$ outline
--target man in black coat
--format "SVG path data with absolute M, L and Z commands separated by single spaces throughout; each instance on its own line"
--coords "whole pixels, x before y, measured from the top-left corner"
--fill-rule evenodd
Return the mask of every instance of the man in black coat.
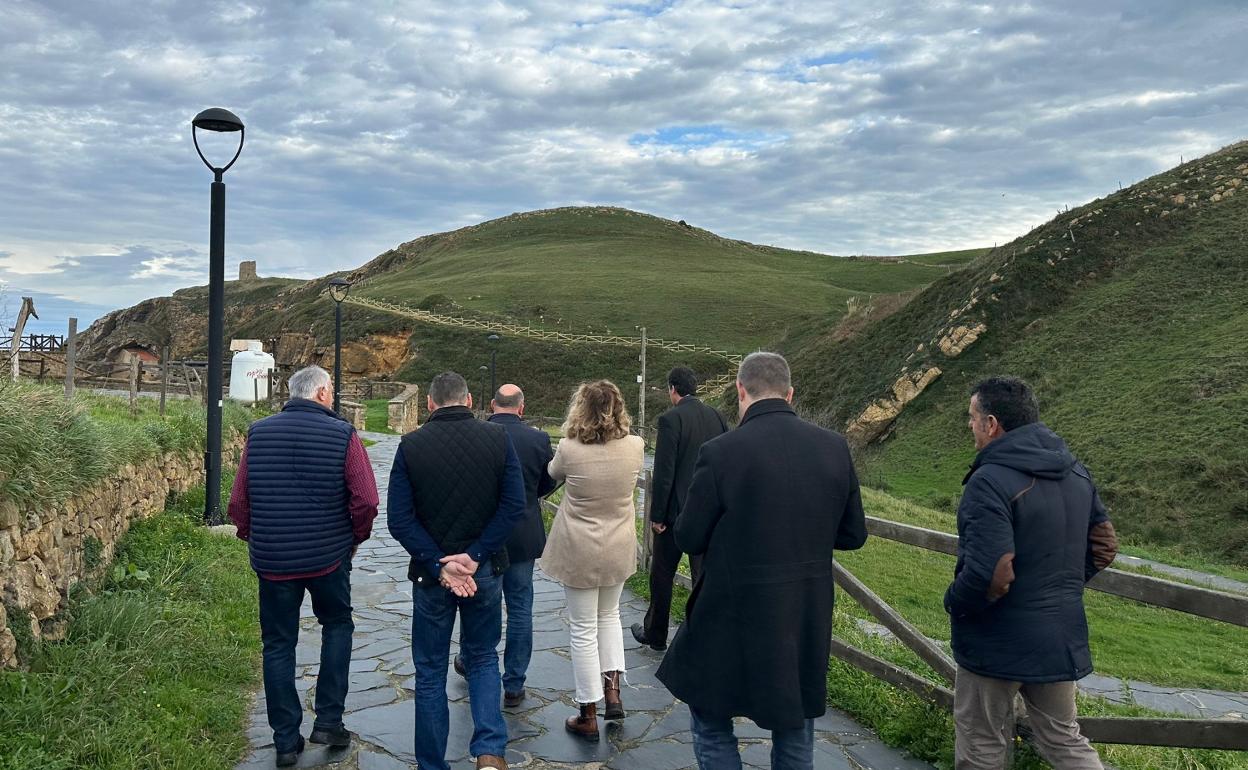
M 702 444 L 728 431 L 726 420 L 718 411 L 702 402 L 695 396 L 697 381 L 693 371 L 686 367 L 675 367 L 668 374 L 669 394 L 673 407 L 659 418 L 651 488 L 651 525 L 654 531 L 652 557 L 649 576 L 650 604 L 643 623 L 631 625 L 631 632 L 637 641 L 659 651 L 666 648 L 674 579 L 682 553 L 675 541 L 673 526 L 685 501 L 699 451 Z M 702 559 L 700 555 L 690 555 L 690 565 L 694 583 L 699 579 Z
M 732 718 L 745 715 L 773 733 L 772 768 L 780 770 L 813 768 L 813 719 L 826 711 L 826 676 L 832 626 L 834 550 L 860 549 L 867 537 L 858 483 L 845 438 L 800 419 L 790 406 L 793 394 L 787 362 L 778 354 L 761 352 L 748 356 L 740 366 L 736 383 L 742 417 L 738 428 L 704 444 L 699 455 L 686 503 L 675 525 L 676 544 L 685 552 L 704 555 L 703 573 L 690 598 L 686 621 L 678 630 L 657 675 L 672 693 L 690 705 L 695 754 L 702 769 L 741 768 Z
M 526 424 L 522 418 L 525 406 L 523 390 L 515 384 L 504 384 L 496 391 L 490 405 L 492 414 L 488 421 L 502 426 L 511 439 L 523 472 L 526 500 L 524 517 L 511 533 L 506 548 L 510 564 L 502 576 L 502 588 L 507 614 L 506 642 L 503 659 L 503 704 L 507 707 L 518 707 L 526 698 L 525 683 L 527 670 L 532 654 L 533 573 L 535 560 L 542 555 L 546 536 L 541 510 L 541 498 L 551 493 L 557 485 L 546 469 L 554 455 L 549 434 Z M 455 670 L 466 677 L 466 668 L 458 654 L 455 659 Z
M 1056 768 L 1083 770 L 1103 768 L 1096 752 L 1081 734 L 1076 720 L 1075 681 L 1092 672 L 1087 623 L 1082 599 L 1084 584 L 1112 562 L 1118 548 L 1114 531 L 1088 471 L 1073 456 L 1062 439 L 1038 421 L 1038 406 L 1029 385 L 1016 378 L 993 377 L 974 386 L 969 407 L 969 423 L 978 453 L 964 481 L 965 488 L 958 512 L 959 547 L 954 580 L 945 594 L 945 608 L 951 614 L 952 647 L 958 666 L 955 689 L 955 767 L 960 769 L 1005 768 L 1015 729 L 1013 702 L 1020 691 L 1027 706 L 1029 726 L 1040 754 Z

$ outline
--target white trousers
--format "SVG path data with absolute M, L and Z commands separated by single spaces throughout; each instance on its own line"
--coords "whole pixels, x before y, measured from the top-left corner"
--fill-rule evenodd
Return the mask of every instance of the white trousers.
M 624 584 L 588 589 L 565 588 L 571 635 L 571 653 L 576 702 L 584 704 L 595 703 L 604 698 L 601 673 L 625 670 L 624 640 L 619 611 L 619 603 Z

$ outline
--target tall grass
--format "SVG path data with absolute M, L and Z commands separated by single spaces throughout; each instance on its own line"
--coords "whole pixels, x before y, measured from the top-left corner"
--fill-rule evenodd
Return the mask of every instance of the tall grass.
M 183 399 L 169 402 L 165 418 L 160 418 L 155 400 L 140 398 L 136 415 L 132 417 L 125 399 L 81 393 L 68 402 L 59 388 L 3 381 L 0 385 L 0 500 L 10 500 L 23 507 L 33 504 L 55 504 L 105 476 L 118 467 L 142 461 L 172 451 L 194 451 L 204 446 L 206 411 L 200 403 Z M 243 431 L 256 414 L 228 401 L 223 414 L 223 432 Z

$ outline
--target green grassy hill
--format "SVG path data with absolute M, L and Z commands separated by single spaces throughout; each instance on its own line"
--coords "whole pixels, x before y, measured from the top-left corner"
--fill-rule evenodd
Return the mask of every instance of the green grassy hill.
M 931 265 L 923 258 L 892 259 L 841 257 L 748 244 L 657 217 L 617 207 L 555 209 L 516 214 L 452 232 L 423 237 L 384 254 L 357 272 L 360 295 L 402 303 L 442 294 L 470 312 L 505 317 L 560 331 L 635 334 L 634 327 L 645 324 L 652 335 L 733 350 L 746 350 L 775 342 L 791 324 L 808 318 L 844 313 L 848 299 L 916 289 L 946 275 L 950 266 L 961 266 L 983 250 L 937 254 Z
M 424 236 L 387 252 L 348 274 L 353 294 L 467 319 L 521 323 L 560 332 L 639 336 L 636 327 L 646 325 L 650 336 L 734 351 L 774 344 L 791 326 L 845 314 L 852 306 L 913 292 L 963 266 L 984 249 L 905 257 L 839 257 L 750 244 L 646 214 L 617 208 L 560 208 L 516 214 L 458 230 Z M 499 377 L 518 381 L 530 392 L 530 409 L 548 415 L 562 414 L 572 387 L 583 379 L 608 376 L 635 399 L 638 349 L 587 344 L 567 345 L 512 337 L 499 350 Z M 271 339 L 284 332 L 311 333 L 320 346 L 333 341 L 333 302 L 324 294 L 330 275 L 305 282 L 279 279 L 227 283 L 226 338 Z M 489 354 L 482 331 L 424 324 L 402 316 L 352 305 L 344 306 L 344 340 L 367 345 L 370 334 L 409 335 L 409 356 L 396 371 L 376 373 L 421 383 L 447 368 L 463 372 L 474 383 Z M 91 330 L 100 352 L 133 343 L 162 345 L 172 338 L 176 355 L 203 355 L 207 288 L 195 287 L 112 314 Z M 729 372 L 729 362 L 712 356 L 669 353 L 652 348 L 649 352 L 650 422 L 664 406 L 664 376 L 673 365 L 688 364 L 707 377 Z
M 1043 419 L 1064 436 L 1094 473 L 1121 532 L 1138 544 L 1170 544 L 1243 563 L 1248 560 L 1248 257 L 1248 164 L 1248 143 L 1240 143 L 1064 214 L 931 285 L 905 306 L 848 337 L 834 333 L 838 318 L 796 329 L 782 346 L 792 356 L 802 409 L 842 428 L 852 423 L 871 402 L 885 398 L 898 378 L 938 367 L 942 374 L 903 410 L 881 438 L 871 441 L 860 453 L 866 481 L 922 502 L 948 507 L 960 493 L 960 481 L 973 454 L 965 413 L 969 386 L 984 375 L 1006 373 L 1026 377 L 1038 390 Z M 986 327 L 960 355 L 943 353 L 939 344 L 981 324 Z

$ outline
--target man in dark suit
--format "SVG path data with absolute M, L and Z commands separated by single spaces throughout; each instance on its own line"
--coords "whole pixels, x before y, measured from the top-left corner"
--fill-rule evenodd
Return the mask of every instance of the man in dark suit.
M 656 677 L 690 707 L 695 754 L 702 769 L 741 768 L 732 718 L 744 715 L 772 733 L 771 767 L 775 770 L 808 770 L 813 767 L 813 719 L 826 711 L 826 677 L 833 609 L 833 551 L 861 548 L 867 536 L 858 483 L 844 437 L 800 419 L 790 406 L 793 394 L 787 362 L 778 354 L 761 352 L 748 356 L 740 366 L 736 384 L 742 417 L 737 429 L 706 443 L 700 451 L 684 508 L 674 527 L 677 545 L 688 554 L 704 554 L 703 573 L 689 600 L 686 622 L 679 628 Z
M 643 623 L 630 626 L 636 641 L 660 651 L 666 648 L 674 579 L 682 554 L 676 543 L 672 528 L 685 501 L 698 453 L 703 444 L 727 431 L 727 423 L 718 411 L 700 401 L 695 395 L 697 384 L 694 372 L 686 367 L 675 367 L 668 374 L 669 397 L 674 407 L 659 417 L 651 492 L 651 525 L 655 533 L 649 579 L 651 602 Z M 697 581 L 701 571 L 701 556 L 692 554 L 690 560 L 693 581 Z
M 558 486 L 546 469 L 554 455 L 549 434 L 526 424 L 522 419 L 525 405 L 523 391 L 515 384 L 504 384 L 495 392 L 491 405 L 492 415 L 488 421 L 502 426 L 511 439 L 523 472 L 526 497 L 525 516 L 512 532 L 506 546 L 510 566 L 503 574 L 502 587 L 506 609 L 507 623 L 502 683 L 504 707 L 518 707 L 526 697 L 525 680 L 532 653 L 533 570 L 535 560 L 541 556 L 546 540 L 540 500 Z M 468 672 L 458 654 L 455 659 L 455 670 L 463 676 Z

